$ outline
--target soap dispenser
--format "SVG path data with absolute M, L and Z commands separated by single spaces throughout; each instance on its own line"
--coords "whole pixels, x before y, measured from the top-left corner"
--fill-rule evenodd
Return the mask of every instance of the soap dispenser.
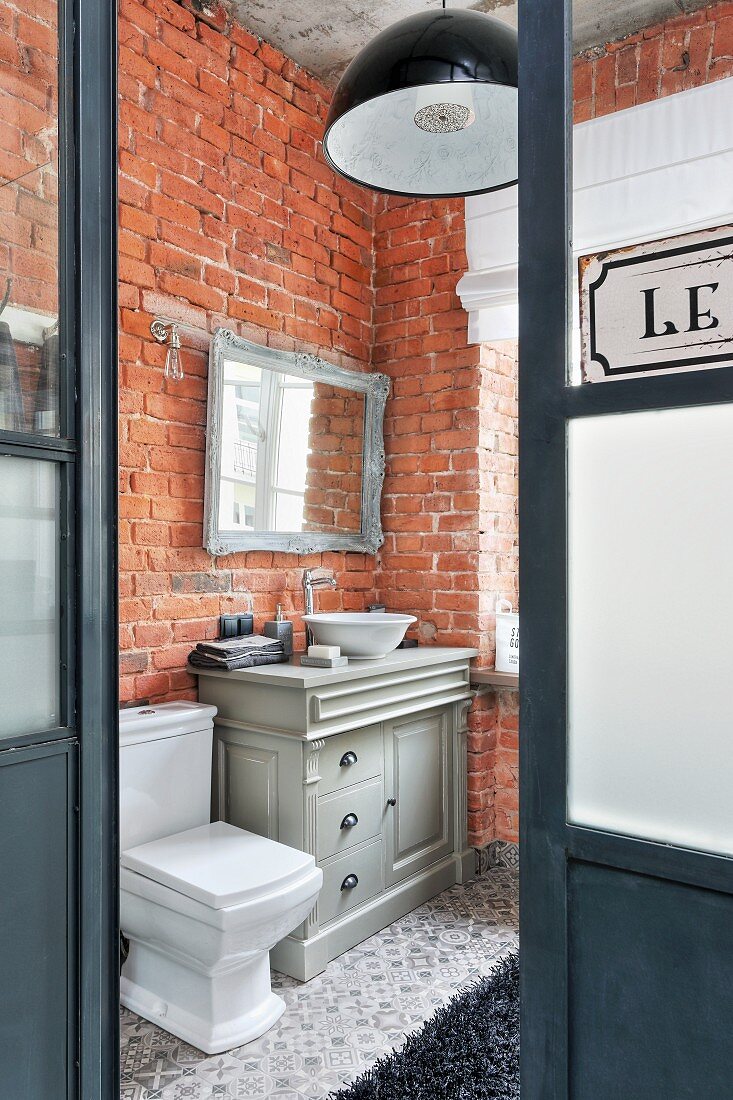
M 293 653 L 293 623 L 283 617 L 281 604 L 277 604 L 277 607 L 275 619 L 265 622 L 263 628 L 263 632 L 266 637 L 278 640 L 282 643 L 284 655 L 289 658 Z

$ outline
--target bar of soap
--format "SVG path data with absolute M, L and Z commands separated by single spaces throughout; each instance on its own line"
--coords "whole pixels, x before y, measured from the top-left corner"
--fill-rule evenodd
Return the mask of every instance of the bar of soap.
M 313 658 L 326 659 L 332 659 L 341 656 L 340 646 L 336 646 L 319 644 L 313 644 L 308 647 L 308 656 Z

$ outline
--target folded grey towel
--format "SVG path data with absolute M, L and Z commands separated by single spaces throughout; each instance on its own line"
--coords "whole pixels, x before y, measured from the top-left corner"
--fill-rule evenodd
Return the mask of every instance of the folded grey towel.
M 236 657 L 226 658 L 210 656 L 198 650 L 193 650 L 189 656 L 189 664 L 196 668 L 221 670 L 228 671 L 264 665 L 287 662 L 288 658 L 283 652 L 281 645 L 279 651 L 270 653 L 251 653 Z
M 282 642 L 276 639 L 255 635 L 223 639 L 211 642 L 199 642 L 196 647 L 197 652 L 214 657 L 229 659 L 250 654 L 283 652 Z

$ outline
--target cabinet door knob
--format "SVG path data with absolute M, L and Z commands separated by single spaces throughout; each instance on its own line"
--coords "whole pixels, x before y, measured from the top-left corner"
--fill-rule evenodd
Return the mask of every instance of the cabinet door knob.
M 351 890 L 355 888 L 358 884 L 358 877 L 354 874 L 350 874 L 346 876 L 341 885 L 341 890 Z
M 357 756 L 355 752 L 351 751 L 347 751 L 342 757 L 340 761 L 340 767 L 350 766 L 357 763 Z
M 393 808 L 396 804 L 396 798 L 389 798 L 387 801 L 387 805 Z
M 340 826 L 341 829 L 348 829 L 352 828 L 358 824 L 358 816 L 354 813 L 348 813 L 343 819 Z

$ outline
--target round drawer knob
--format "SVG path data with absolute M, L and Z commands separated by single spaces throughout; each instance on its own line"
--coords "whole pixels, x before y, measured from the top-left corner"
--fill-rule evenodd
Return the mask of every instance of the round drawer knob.
M 341 829 L 350 829 L 354 827 L 358 824 L 358 816 L 354 813 L 348 813 L 343 819 L 340 826 Z
M 357 763 L 357 757 L 356 753 L 352 751 L 347 751 L 342 757 L 340 761 L 340 767 L 350 766 Z
M 351 890 L 355 888 L 358 884 L 358 877 L 354 874 L 350 874 L 346 876 L 341 885 L 341 890 Z
M 388 806 L 393 807 L 396 805 L 396 798 L 392 797 L 393 798 L 388 798 L 387 803 Z

